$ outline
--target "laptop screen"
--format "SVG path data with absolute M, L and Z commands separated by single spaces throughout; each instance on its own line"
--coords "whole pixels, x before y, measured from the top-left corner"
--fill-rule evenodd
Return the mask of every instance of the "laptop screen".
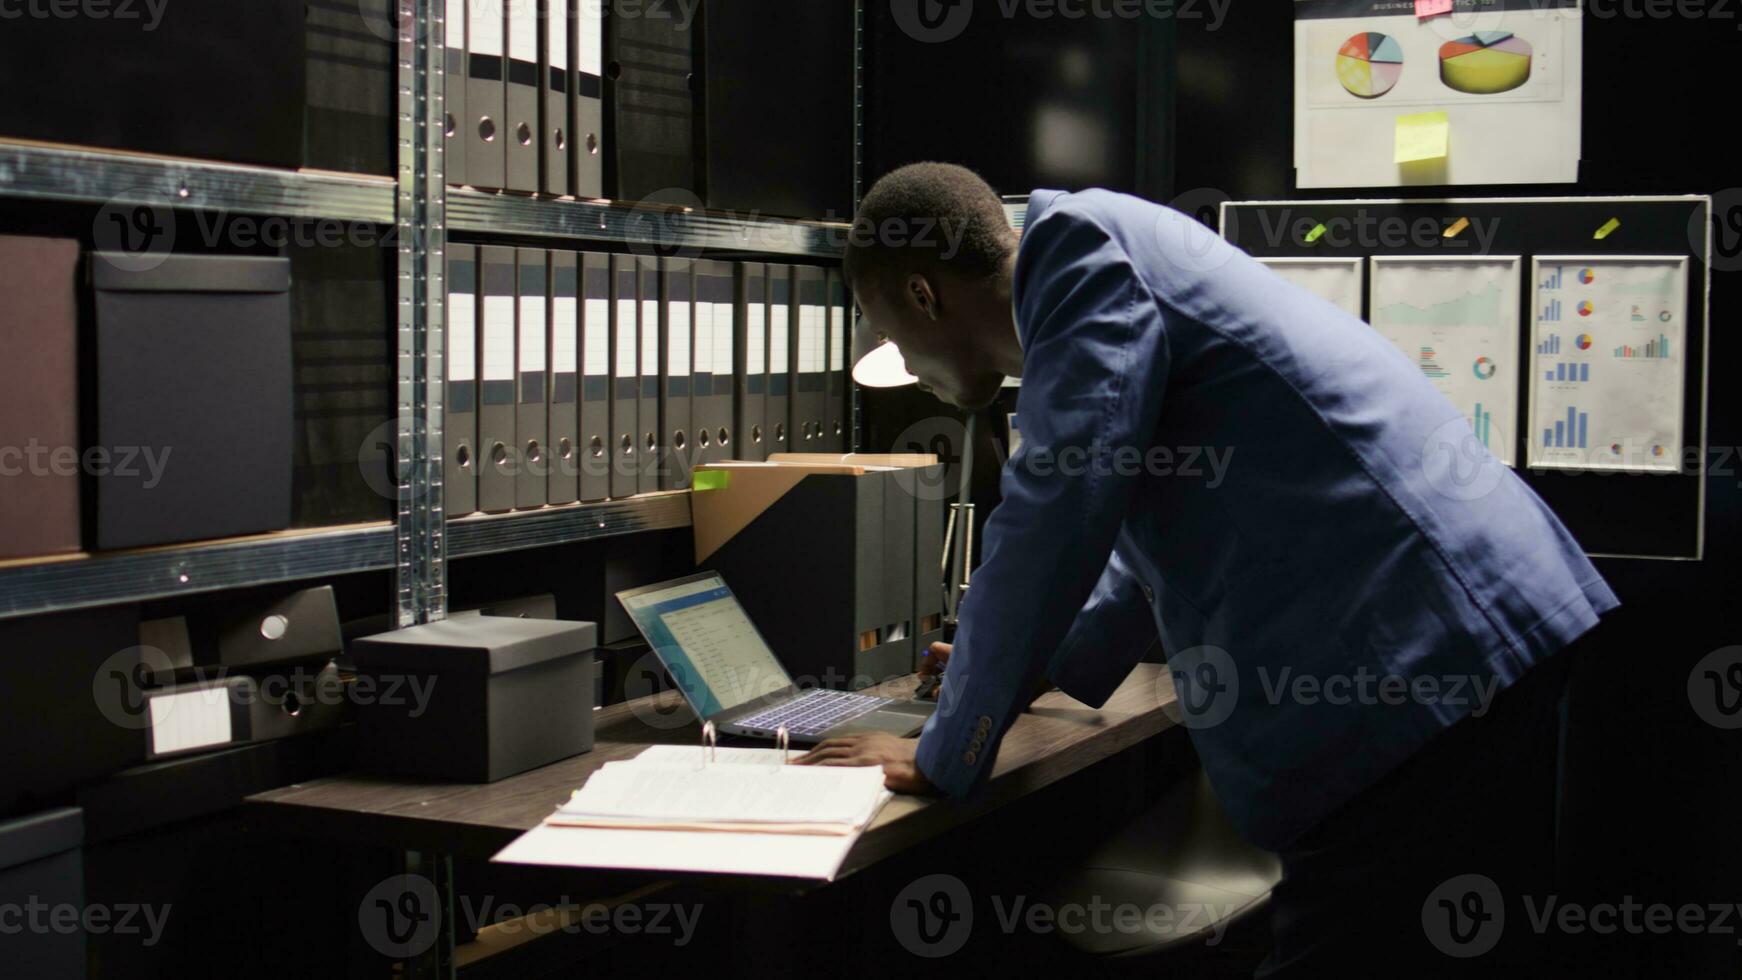
M 698 715 L 704 718 L 791 687 L 790 678 L 721 577 L 710 575 L 624 597 L 623 605 Z

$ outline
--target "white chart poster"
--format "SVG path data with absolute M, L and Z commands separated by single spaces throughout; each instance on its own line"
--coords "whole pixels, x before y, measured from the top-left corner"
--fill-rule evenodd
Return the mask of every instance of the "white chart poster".
M 1408 0 L 1295 0 L 1295 160 L 1300 188 L 1468 184 L 1575 183 L 1581 156 L 1582 0 L 1456 0 L 1450 13 L 1421 20 Z M 1399 131 L 1403 118 L 1443 112 L 1446 116 L 1435 136 L 1444 136 L 1444 152 L 1410 163 L 1399 163 Z
M 1487 256 L 1479 257 L 1373 257 L 1370 323 L 1415 363 L 1424 375 L 1464 413 L 1475 435 L 1495 457 L 1510 466 L 1516 465 L 1519 376 L 1521 257 Z
M 1287 280 L 1319 296 L 1358 318 L 1362 315 L 1364 261 L 1359 258 L 1339 259 L 1317 258 L 1270 257 L 1257 260 Z
M 1687 257 L 1605 257 L 1545 256 L 1534 259 L 1535 308 L 1530 389 L 1529 464 L 1540 468 L 1678 472 L 1681 466 L 1685 399 L 1688 268 Z

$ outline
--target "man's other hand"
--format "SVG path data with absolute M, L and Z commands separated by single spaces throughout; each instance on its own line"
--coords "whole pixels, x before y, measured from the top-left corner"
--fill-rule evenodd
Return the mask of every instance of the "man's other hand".
M 916 759 L 918 740 L 901 738 L 884 732 L 827 739 L 793 762 L 798 765 L 815 765 L 849 767 L 882 766 L 885 776 L 885 787 L 894 792 L 921 795 L 935 795 L 937 790 L 919 769 Z

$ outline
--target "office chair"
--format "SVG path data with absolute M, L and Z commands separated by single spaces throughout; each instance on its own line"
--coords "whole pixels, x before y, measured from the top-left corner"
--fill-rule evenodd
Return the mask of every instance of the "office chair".
M 1259 961 L 1268 949 L 1268 924 L 1264 918 L 1271 892 L 1281 877 L 1281 860 L 1239 837 L 1201 770 L 1172 786 L 1158 802 L 1053 881 L 1050 899 L 1059 905 L 1101 903 L 1112 906 L 1171 910 L 1171 915 L 1144 915 L 1141 927 L 1128 932 L 1119 929 L 1059 931 L 1059 938 L 1080 953 L 1120 962 L 1105 965 L 1143 968 L 1204 954 Z

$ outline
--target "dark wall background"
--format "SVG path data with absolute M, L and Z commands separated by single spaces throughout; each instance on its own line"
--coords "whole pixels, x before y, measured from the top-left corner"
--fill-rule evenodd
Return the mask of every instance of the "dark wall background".
M 1196 207 L 1217 199 L 1577 195 L 1712 194 L 1718 207 L 1715 270 L 1742 268 L 1742 176 L 1730 149 L 1735 140 L 1714 114 L 1742 60 L 1742 19 L 1625 17 L 1618 2 L 1586 15 L 1584 162 L 1579 185 L 1389 189 L 1300 193 L 1292 169 L 1292 21 L 1286 3 L 1240 3 L 1218 24 L 1205 17 L 1151 25 L 1119 21 L 1005 21 L 988 3 L 958 40 L 924 45 L 906 38 L 885 10 L 874 38 L 867 180 L 912 159 L 944 159 L 977 168 L 1005 194 L 1042 186 L 1107 186 Z M 1735 841 L 1742 776 L 1742 734 L 1707 725 L 1690 705 L 1689 674 L 1707 653 L 1742 641 L 1733 603 L 1742 574 L 1737 545 L 1742 483 L 1732 449 L 1742 442 L 1737 386 L 1724 383 L 1740 356 L 1731 323 L 1742 294 L 1742 272 L 1716 271 L 1712 295 L 1707 552 L 1701 563 L 1606 560 L 1598 564 L 1625 604 L 1588 643 L 1573 673 L 1563 796 L 1562 860 L 1567 901 L 1708 904 L 1736 900 L 1742 851 Z M 1593 937 L 1579 943 L 1618 975 L 1733 975 L 1742 955 L 1733 936 Z M 1061 169 L 1036 144 L 1044 107 L 1062 98 L 1114 134 L 1096 172 Z M 939 407 L 902 395 L 867 397 L 867 450 Z M 975 481 L 982 514 L 996 498 L 991 476 Z M 997 456 L 982 444 L 980 473 Z M 1640 79 L 1668 79 L 1675 85 L 1641 84 Z

